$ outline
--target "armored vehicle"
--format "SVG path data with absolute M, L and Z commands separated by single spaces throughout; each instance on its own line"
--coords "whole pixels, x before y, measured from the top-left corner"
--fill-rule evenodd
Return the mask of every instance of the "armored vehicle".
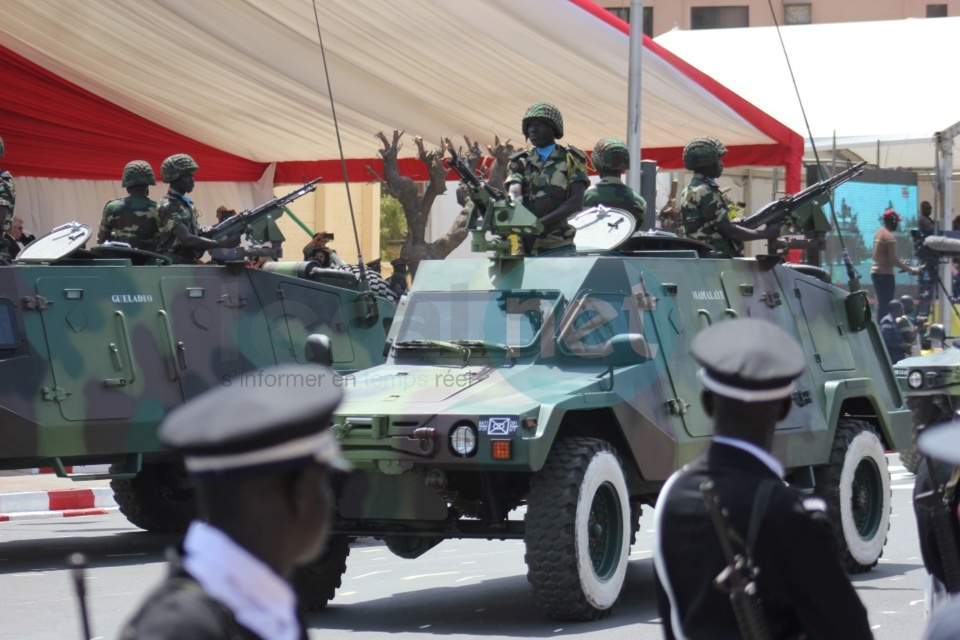
M 91 228 L 77 223 L 60 226 L 25 249 L 16 265 L 0 268 L 0 377 L 5 381 L 0 392 L 0 469 L 52 467 L 66 477 L 72 465 L 110 464 L 110 474 L 74 477 L 78 479 L 109 477 L 121 510 L 133 524 L 151 531 L 182 531 L 193 514 L 192 497 L 180 459 L 163 448 L 156 437 L 156 427 L 170 409 L 217 385 L 272 384 L 262 369 L 281 363 L 306 363 L 311 356 L 328 360 L 345 381 L 357 370 L 383 362 L 382 349 L 395 304 L 363 291 L 352 272 L 320 268 L 317 263 L 270 263 L 266 269 L 248 268 L 242 261 L 223 265 L 173 265 L 163 256 L 122 246 L 102 245 L 84 249 Z M 327 346 L 316 334 L 328 336 Z
M 661 233 L 634 233 L 627 213 L 601 209 L 576 220 L 578 251 L 538 257 L 510 256 L 506 235 L 536 229 L 536 220 L 521 205 L 500 203 L 490 191 L 485 210 L 469 221 L 476 249 L 494 249 L 494 257 L 421 263 L 409 295 L 400 302 L 389 336 L 387 362 L 352 377 L 332 427 L 357 471 L 337 479 L 334 536 L 324 555 L 294 578 L 302 602 L 318 608 L 333 597 L 345 567 L 351 536 L 380 537 L 397 556 L 414 559 L 448 538 L 522 539 L 536 606 L 553 618 L 583 620 L 606 616 L 619 598 L 642 507 L 653 505 L 668 476 L 702 452 L 711 435 L 711 422 L 700 406 L 697 367 L 688 352 L 692 338 L 707 325 L 742 316 L 770 320 L 794 336 L 809 356 L 809 365 L 797 383 L 791 414 L 778 426 L 773 450 L 789 470 L 789 481 L 821 496 L 827 503 L 845 567 L 855 573 L 875 566 L 887 538 L 892 495 L 885 451 L 910 446 L 910 419 L 862 290 L 849 293 L 830 284 L 821 268 L 787 266 L 779 258 L 715 259 L 706 244 Z M 618 236 L 615 242 L 596 242 L 608 232 Z

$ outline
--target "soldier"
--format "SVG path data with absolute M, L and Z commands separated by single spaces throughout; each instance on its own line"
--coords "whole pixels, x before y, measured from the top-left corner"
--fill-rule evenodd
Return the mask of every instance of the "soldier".
M 769 226 L 761 231 L 751 230 L 733 223 L 729 216 L 731 205 L 714 180 L 722 174 L 723 166 L 721 159 L 728 151 L 720 141 L 712 137 L 699 137 L 687 144 L 683 151 L 684 168 L 695 172 L 693 178 L 681 195 L 681 208 L 683 223 L 683 236 L 709 243 L 721 257 L 742 257 L 743 242 L 748 241 L 777 238 L 780 230 L 778 225 Z
M 183 456 L 195 488 L 199 517 L 191 525 L 166 579 L 149 597 L 121 632 L 121 638 L 142 640 L 218 638 L 297 640 L 307 637 L 289 581 L 295 566 L 315 559 L 324 547 L 333 501 L 330 482 L 333 470 L 349 469 L 327 424 L 343 393 L 333 382 L 333 372 L 324 367 L 290 365 L 235 379 L 232 384 L 210 391 L 171 413 L 160 427 L 160 441 Z
M 643 223 L 646 207 L 646 201 L 631 188 L 623 183 L 621 177 L 622 172 L 629 169 L 630 161 L 629 151 L 621 140 L 614 138 L 604 138 L 597 142 L 593 150 L 592 161 L 600 177 L 599 182 L 587 188 L 584 194 L 582 207 L 587 208 L 599 205 L 625 210 L 633 215 L 638 225 Z
M 909 349 L 905 349 L 905 356 L 915 355 L 919 355 L 920 351 L 920 334 L 917 326 L 911 316 L 915 315 L 915 303 L 913 299 L 910 295 L 905 294 L 900 297 L 900 301 L 902 308 L 902 314 L 895 319 L 896 324 L 900 332 L 902 338 L 902 342 L 909 345 Z
M 566 219 L 581 210 L 584 193 L 589 182 L 586 172 L 586 154 L 572 146 L 565 147 L 556 143 L 564 134 L 562 115 L 556 106 L 538 101 L 527 110 L 522 120 L 523 133 L 533 146 L 510 157 L 505 185 L 511 197 L 531 210 L 544 226 L 544 231 L 534 238 L 521 238 L 524 254 L 534 254 L 562 248 L 574 249 L 575 230 Z
M 326 245 L 334 239 L 334 234 L 323 231 L 315 234 L 309 243 L 303 248 L 303 259 L 308 261 L 313 260 L 319 262 L 323 268 L 328 268 L 332 266 L 332 254 L 334 250 Z
M 11 174 L 6 171 L 0 170 L 0 228 L 6 234 L 11 231 L 16 199 L 16 188 Z M 5 236 L 0 239 L 0 265 L 9 264 L 13 254 L 10 246 L 10 242 Z M 5 149 L 2 138 L 0 138 L 0 157 L 5 156 Z
M 159 252 L 168 256 L 177 264 L 197 264 L 204 251 L 219 247 L 231 248 L 240 245 L 241 238 L 236 236 L 217 241 L 201 236 L 195 206 L 192 201 L 186 194 L 192 191 L 195 183 L 194 176 L 199 167 L 188 154 L 175 154 L 165 159 L 161 166 L 162 180 L 170 186 L 168 193 L 161 200 L 158 207 L 160 222 L 158 237 Z
M 728 565 L 700 487 L 709 480 L 739 541 L 733 543 L 738 553 L 746 551 L 759 570 L 756 596 L 773 638 L 872 638 L 865 609 L 840 564 L 836 541 L 822 500 L 783 483 L 784 466 L 771 454 L 775 425 L 789 413 L 794 382 L 804 368 L 804 354 L 793 338 L 772 323 L 755 319 L 738 319 L 717 323 L 700 332 L 691 343 L 691 354 L 702 367 L 697 374 L 704 388 L 700 401 L 713 422 L 714 438 L 705 455 L 672 475 L 661 492 L 656 509 L 655 567 L 659 582 L 658 602 L 667 638 L 737 638 L 747 631 L 739 628 L 729 594 L 714 586 L 714 580 Z
M 109 241 L 124 242 L 137 249 L 158 252 L 160 248 L 158 239 L 159 225 L 159 215 L 156 202 L 148 198 L 149 187 L 156 184 L 154 173 L 149 163 L 143 160 L 133 160 L 124 167 L 121 184 L 127 191 L 128 197 L 110 201 L 105 205 L 99 227 L 97 241 L 99 245 Z
M 408 273 L 407 262 L 401 258 L 390 261 L 393 268 L 393 272 L 389 278 L 388 283 L 391 289 L 396 295 L 398 299 L 407 293 L 408 289 Z

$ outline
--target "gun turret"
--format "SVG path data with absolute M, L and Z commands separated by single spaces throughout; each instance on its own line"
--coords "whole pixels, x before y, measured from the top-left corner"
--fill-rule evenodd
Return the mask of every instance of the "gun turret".
M 796 212 L 806 205 L 811 204 L 819 198 L 833 189 L 861 173 L 866 162 L 862 161 L 831 177 L 811 185 L 797 193 L 789 195 L 766 205 L 757 212 L 743 221 L 742 226 L 751 229 L 757 229 L 763 226 L 774 224 L 783 225 L 789 218 L 791 224 L 796 227 L 795 231 L 799 232 L 812 231 L 815 223 L 812 219 L 802 222 L 796 219 Z
M 315 191 L 317 185 L 323 178 L 316 178 L 293 191 L 279 198 L 275 198 L 252 209 L 246 210 L 228 218 L 210 228 L 203 236 L 218 241 L 228 238 L 239 236 L 269 219 L 272 213 L 276 212 L 278 217 L 283 214 L 283 208 L 290 203 L 311 192 Z
M 452 147 L 448 146 L 451 157 L 448 162 L 469 190 L 471 200 L 474 206 L 467 222 L 467 228 L 471 234 L 471 249 L 476 252 L 494 251 L 498 257 L 507 257 L 513 252 L 508 236 L 514 234 L 522 237 L 539 235 L 543 230 L 543 226 L 532 212 L 521 204 L 505 196 L 503 192 L 493 187 L 483 178 L 475 174 L 457 154 Z M 487 231 L 498 238 L 489 241 L 486 236 Z

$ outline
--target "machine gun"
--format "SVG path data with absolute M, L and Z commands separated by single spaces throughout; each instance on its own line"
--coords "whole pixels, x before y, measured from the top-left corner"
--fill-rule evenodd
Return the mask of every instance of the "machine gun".
M 520 236 L 521 241 L 526 237 L 536 236 L 543 231 L 543 226 L 532 212 L 521 204 L 505 196 L 503 192 L 493 187 L 484 179 L 473 172 L 453 149 L 451 145 L 447 145 L 451 156 L 448 163 L 468 188 L 473 207 L 467 222 L 467 228 L 471 234 L 471 249 L 476 252 L 494 251 L 497 257 L 507 257 L 513 252 L 508 236 L 514 234 Z M 486 236 L 487 231 L 498 237 L 489 241 Z
M 740 537 L 731 529 L 721 506 L 712 481 L 705 481 L 699 487 L 711 516 L 727 565 L 724 569 L 714 580 L 714 584 L 729 595 L 734 612 L 744 640 L 768 640 L 772 638 L 760 599 L 756 580 L 759 570 L 753 564 L 748 550 Z M 735 553 L 733 547 L 735 539 L 744 550 L 742 553 Z
M 239 213 L 224 220 L 213 226 L 202 235 L 207 238 L 218 241 L 238 236 L 281 215 L 285 206 L 316 189 L 316 185 L 323 179 L 318 177 L 293 191 L 279 198 L 275 198 L 254 208 Z M 274 217 L 270 217 L 275 211 L 280 213 Z
M 755 230 L 762 226 L 773 224 L 781 225 L 788 219 L 798 232 L 818 230 L 818 221 L 815 216 L 810 216 L 805 220 L 799 219 L 795 212 L 809 204 L 815 204 L 819 198 L 845 182 L 860 174 L 866 162 L 862 161 L 831 177 L 811 185 L 795 194 L 788 195 L 766 205 L 757 212 L 747 218 L 741 223 L 744 227 Z M 822 223 L 827 223 L 827 230 L 829 226 L 824 217 Z

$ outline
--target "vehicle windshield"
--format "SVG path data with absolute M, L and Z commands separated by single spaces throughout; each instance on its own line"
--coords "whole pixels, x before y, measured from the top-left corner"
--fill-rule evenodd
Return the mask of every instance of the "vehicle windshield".
M 533 343 L 547 319 L 555 311 L 560 298 L 560 292 L 548 290 L 510 291 L 414 292 L 409 299 L 393 344 L 413 341 L 428 340 L 458 343 L 474 342 L 478 345 L 524 347 Z

